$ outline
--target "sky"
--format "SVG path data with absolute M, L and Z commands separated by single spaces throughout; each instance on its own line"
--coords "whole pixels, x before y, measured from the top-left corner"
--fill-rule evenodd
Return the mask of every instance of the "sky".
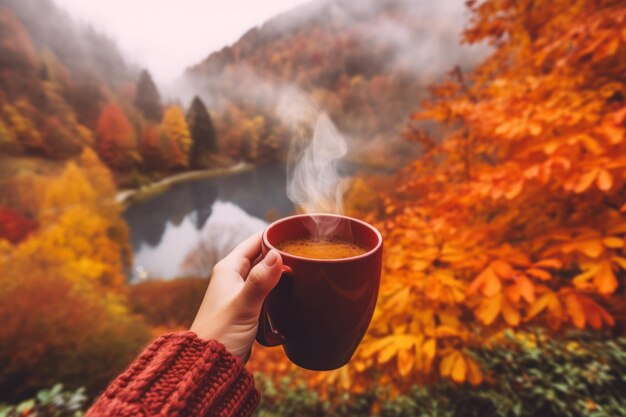
M 259 25 L 275 15 L 307 2 L 310 0 L 227 0 L 223 1 L 215 0 L 53 0 L 78 21 L 88 23 L 115 40 L 129 61 L 148 68 L 157 82 L 169 83 L 182 74 L 187 67 L 199 62 L 211 53 L 233 43 L 252 27 Z

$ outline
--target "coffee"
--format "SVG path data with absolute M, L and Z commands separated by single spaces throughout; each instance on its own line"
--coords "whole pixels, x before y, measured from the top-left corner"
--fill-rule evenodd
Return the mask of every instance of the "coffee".
M 339 240 L 300 239 L 286 241 L 278 245 L 277 248 L 282 251 L 297 256 L 316 259 L 332 259 L 347 258 L 357 256 L 365 253 L 368 251 L 360 246 L 350 242 Z

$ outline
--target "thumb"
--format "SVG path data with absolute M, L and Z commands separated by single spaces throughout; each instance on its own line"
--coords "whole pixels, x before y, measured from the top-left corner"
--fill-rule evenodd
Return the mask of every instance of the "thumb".
M 256 315 L 260 314 L 263 303 L 270 292 L 274 288 L 278 282 L 282 273 L 282 260 L 279 254 L 276 250 L 272 249 L 267 254 L 264 259 L 255 266 L 250 272 L 238 297 L 245 307 L 245 310 L 253 312 Z

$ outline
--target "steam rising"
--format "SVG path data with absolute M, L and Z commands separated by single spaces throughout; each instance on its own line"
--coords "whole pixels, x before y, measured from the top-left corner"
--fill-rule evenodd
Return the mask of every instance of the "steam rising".
M 338 163 L 349 152 L 345 140 L 327 114 L 321 111 L 315 103 L 299 90 L 293 88 L 285 91 L 280 98 L 277 108 L 277 112 L 285 123 L 290 127 L 293 135 L 287 165 L 287 195 L 292 202 L 308 213 L 328 213 L 341 214 L 343 210 L 343 196 L 345 189 L 345 182 L 338 170 Z M 335 230 L 338 224 L 316 224 L 312 235 L 322 240 Z
M 308 146 L 302 151 L 297 151 L 295 159 L 297 163 L 293 166 L 288 174 L 288 184 L 287 193 L 289 198 L 296 204 L 302 207 L 308 212 L 325 212 L 339 214 L 343 211 L 342 203 L 343 195 L 342 179 L 337 170 L 337 161 L 345 156 L 347 152 L 346 143 L 328 116 L 323 113 L 318 116 L 313 136 Z

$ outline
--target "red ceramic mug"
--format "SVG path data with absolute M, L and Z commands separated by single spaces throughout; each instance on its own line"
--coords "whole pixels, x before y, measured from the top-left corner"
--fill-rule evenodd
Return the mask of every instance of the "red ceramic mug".
M 279 282 L 266 299 L 260 319 L 257 341 L 264 346 L 282 345 L 289 359 L 298 366 L 313 370 L 329 370 L 339 368 L 348 362 L 362 339 L 370 323 L 377 300 L 380 282 L 383 243 L 381 235 L 374 227 L 362 221 L 344 216 L 324 214 L 294 215 L 277 221 L 266 228 L 262 238 L 262 250 L 264 255 L 271 249 L 277 249 L 277 245 L 288 240 L 311 238 L 314 227 L 333 228 L 331 238 L 349 240 L 366 249 L 366 253 L 349 258 L 329 259 L 314 259 L 297 256 L 280 251 L 285 271 Z

